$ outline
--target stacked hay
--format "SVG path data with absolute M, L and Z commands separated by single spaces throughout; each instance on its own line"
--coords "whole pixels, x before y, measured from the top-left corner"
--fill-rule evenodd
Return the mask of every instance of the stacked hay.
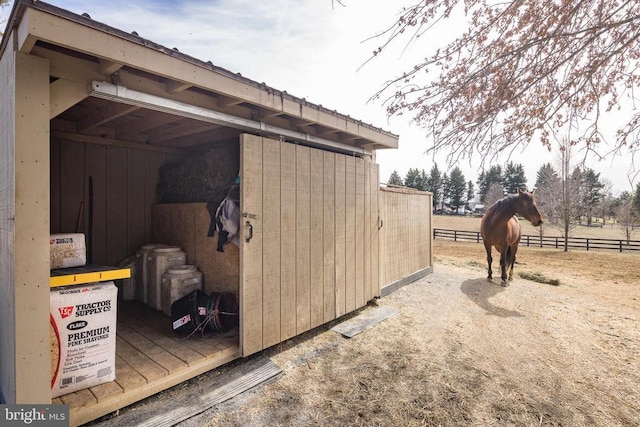
M 239 147 L 236 143 L 226 145 L 210 150 L 203 154 L 199 153 L 176 162 L 164 165 L 160 170 L 159 181 L 157 187 L 157 198 L 160 203 L 219 203 L 226 195 L 239 173 Z

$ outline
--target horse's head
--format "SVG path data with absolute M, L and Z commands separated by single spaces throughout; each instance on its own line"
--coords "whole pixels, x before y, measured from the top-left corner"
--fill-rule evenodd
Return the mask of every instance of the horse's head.
M 519 213 L 532 223 L 535 226 L 539 226 L 543 224 L 542 216 L 539 211 L 536 205 L 534 194 L 535 190 L 529 193 L 518 189 L 518 193 L 517 212 Z

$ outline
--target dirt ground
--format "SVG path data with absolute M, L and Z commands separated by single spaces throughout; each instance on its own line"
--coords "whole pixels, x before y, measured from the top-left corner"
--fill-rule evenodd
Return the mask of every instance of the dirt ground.
M 506 286 L 487 282 L 482 244 L 434 241 L 434 273 L 379 300 L 378 304 L 397 308 L 399 313 L 351 339 L 345 338 L 324 326 L 264 352 L 283 370 L 282 375 L 180 424 L 184 426 L 288 426 L 292 425 L 433 426 L 627 426 L 640 424 L 640 255 L 597 252 L 569 252 L 521 248 L 515 279 Z M 518 271 L 538 272 L 561 281 L 559 287 L 518 278 Z

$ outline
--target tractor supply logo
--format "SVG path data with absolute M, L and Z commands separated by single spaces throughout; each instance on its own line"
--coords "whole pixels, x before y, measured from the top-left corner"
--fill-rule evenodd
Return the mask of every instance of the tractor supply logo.
M 52 405 L 40 404 L 36 405 L 20 404 L 8 404 L 6 405 L 0 405 L 0 425 L 5 426 L 19 426 L 32 425 L 34 426 L 69 427 L 69 410 L 68 405 Z
M 63 319 L 68 317 L 72 315 L 73 313 L 73 306 L 68 306 L 66 307 L 59 307 L 58 310 L 60 314 Z
M 75 309 L 76 307 L 75 317 L 89 316 L 90 315 L 105 313 L 111 311 L 111 299 L 102 301 L 75 305 Z

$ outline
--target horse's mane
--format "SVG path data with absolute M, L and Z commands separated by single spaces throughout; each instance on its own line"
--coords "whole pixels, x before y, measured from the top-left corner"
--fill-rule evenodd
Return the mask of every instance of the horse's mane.
M 516 198 L 518 198 L 518 194 L 510 194 L 500 199 L 493 204 L 490 209 L 493 210 L 502 210 L 512 205 Z

